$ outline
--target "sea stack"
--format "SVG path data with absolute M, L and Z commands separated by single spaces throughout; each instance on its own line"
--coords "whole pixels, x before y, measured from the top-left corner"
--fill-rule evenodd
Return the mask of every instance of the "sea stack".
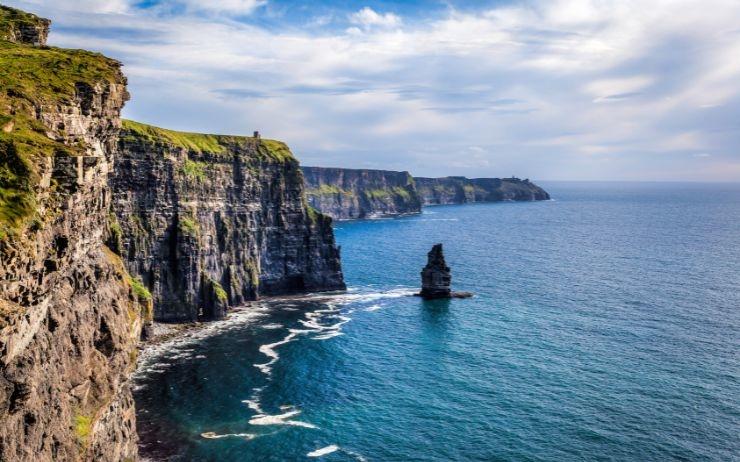
M 461 298 L 467 298 L 472 296 L 472 293 L 466 292 L 451 292 L 451 272 L 444 259 L 443 248 L 441 243 L 433 246 L 428 255 L 428 262 L 421 272 L 422 284 L 422 290 L 418 295 L 427 300 L 436 299 Z

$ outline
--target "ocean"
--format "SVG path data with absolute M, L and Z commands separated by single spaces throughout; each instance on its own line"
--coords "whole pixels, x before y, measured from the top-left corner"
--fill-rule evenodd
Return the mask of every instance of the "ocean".
M 135 379 L 135 394 L 143 455 L 155 460 L 226 461 L 727 461 L 740 460 L 740 184 L 677 183 L 542 183 L 555 200 L 545 202 L 480 204 L 428 207 L 420 216 L 335 223 L 349 291 L 341 294 L 313 294 L 252 303 L 225 320 L 145 354 Z M 443 243 L 455 290 L 475 292 L 472 299 L 427 302 L 411 295 L 418 289 L 427 251 L 436 243 Z

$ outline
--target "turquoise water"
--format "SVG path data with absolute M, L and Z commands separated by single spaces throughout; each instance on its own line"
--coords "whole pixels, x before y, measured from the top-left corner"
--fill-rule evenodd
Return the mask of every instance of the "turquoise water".
M 641 461 L 740 461 L 740 185 L 555 183 L 544 185 L 556 200 L 536 203 L 506 203 L 432 207 L 419 217 L 338 223 L 337 238 L 342 247 L 345 273 L 350 292 L 256 304 L 190 340 L 169 346 L 144 361 L 135 391 L 145 455 L 174 460 L 221 461 L 323 460 L 328 461 L 561 461 L 588 460 Z M 430 246 L 442 241 L 456 289 L 476 292 L 474 299 L 426 302 L 411 296 Z

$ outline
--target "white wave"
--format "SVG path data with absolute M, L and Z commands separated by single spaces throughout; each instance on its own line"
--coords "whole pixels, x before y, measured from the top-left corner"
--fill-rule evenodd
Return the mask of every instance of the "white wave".
M 289 333 L 293 333 L 299 335 L 301 334 L 312 333 L 316 332 L 316 329 L 288 329 Z
M 312 338 L 312 340 L 319 340 L 319 341 L 323 340 L 327 340 L 335 337 L 344 335 L 344 333 L 340 332 L 334 332 L 326 334 L 317 336 Z
M 250 419 L 249 423 L 252 425 L 258 425 L 262 426 L 271 425 L 277 425 L 296 426 L 314 429 L 319 428 L 314 425 L 309 423 L 290 419 L 300 414 L 302 412 L 296 409 L 282 414 L 272 415 L 259 414 Z
M 307 332 L 313 332 L 322 330 L 326 328 L 325 326 L 320 325 L 317 323 L 313 321 L 309 321 L 299 320 L 300 323 L 305 327 L 307 327 L 311 329 Z
M 378 304 L 376 304 L 367 308 L 366 311 L 371 312 L 376 311 L 382 308 L 382 306 Z
M 247 433 L 221 434 L 217 434 L 214 432 L 203 432 L 200 436 L 207 439 L 220 439 L 225 438 L 236 437 L 243 438 L 249 440 L 253 439 L 258 435 Z
M 283 340 L 270 344 L 263 345 L 259 347 L 259 351 L 272 359 L 266 363 L 254 364 L 252 366 L 259 368 L 261 372 L 262 372 L 269 376 L 272 371 L 272 365 L 279 359 L 279 355 L 275 349 L 279 346 L 290 342 L 298 335 L 294 333 L 289 333 Z
M 352 451 L 348 450 L 343 450 L 345 453 L 353 457 L 359 462 L 367 462 L 367 459 L 363 456 L 362 455 Z
M 263 414 L 263 412 L 261 408 L 261 406 L 257 398 L 259 397 L 255 396 L 254 395 L 253 399 L 247 400 L 243 400 L 242 403 L 245 403 L 247 406 L 258 414 Z
M 225 320 L 209 322 L 199 325 L 194 329 L 176 336 L 170 340 L 147 345 L 141 350 L 136 372 L 133 378 L 137 379 L 150 372 L 159 373 L 165 372 L 157 368 L 151 369 L 154 364 L 164 358 L 168 359 L 187 353 L 194 353 L 197 349 L 197 343 L 206 338 L 222 332 L 241 327 L 269 314 L 271 308 L 263 303 L 246 309 L 230 312 Z
M 338 450 L 340 448 L 336 445 L 330 445 L 325 447 L 308 453 L 307 456 L 310 457 L 320 457 L 334 452 Z
M 278 329 L 284 327 L 282 324 L 276 323 L 270 323 L 260 326 L 264 329 L 271 329 L 269 330 Z

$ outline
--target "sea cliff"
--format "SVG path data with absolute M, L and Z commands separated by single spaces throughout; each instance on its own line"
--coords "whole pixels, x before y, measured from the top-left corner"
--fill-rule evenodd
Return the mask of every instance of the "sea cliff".
M 458 204 L 480 202 L 549 200 L 550 196 L 545 190 L 526 179 L 512 178 L 476 178 L 472 179 L 456 176 L 439 178 L 428 178 L 416 177 L 415 181 L 418 192 L 424 205 Z
M 138 458 L 135 413 L 129 378 L 136 366 L 138 342 L 153 320 L 184 321 L 221 318 L 229 307 L 265 294 L 344 289 L 339 255 L 329 219 L 307 205 L 299 164 L 282 142 L 255 138 L 202 135 L 177 132 L 120 120 L 120 111 L 129 97 L 119 63 L 96 53 L 45 46 L 50 21 L 10 8 L 0 6 L 0 461 L 132 461 Z
M 429 205 L 458 204 L 478 202 L 550 200 L 550 196 L 545 190 L 526 179 L 510 178 L 481 178 L 469 179 L 465 177 L 422 178 L 411 176 L 408 172 L 312 167 L 302 167 L 305 181 L 308 200 L 311 206 L 323 213 L 339 220 L 397 216 L 407 214 L 420 213 L 422 206 Z
M 403 215 L 401 214 L 419 213 L 421 209 L 421 202 L 414 185 L 414 180 L 408 172 L 402 172 L 375 170 L 310 167 L 302 167 L 306 185 L 309 204 L 319 211 L 336 219 L 353 219 Z
M 187 321 L 222 318 L 228 308 L 259 296 L 296 292 L 344 289 L 338 248 L 335 243 L 330 219 L 307 206 L 299 164 L 286 145 L 278 141 L 249 137 L 209 135 L 176 132 L 125 120 L 119 143 L 117 165 L 111 177 L 115 214 L 119 228 L 111 247 L 119 249 L 130 271 L 141 278 L 153 295 L 155 319 L 163 321 Z
M 106 178 L 113 165 L 120 122 L 119 113 L 128 96 L 119 63 L 94 53 L 44 47 L 49 21 L 15 10 L 0 6 L 0 461 L 82 460 L 111 461 L 132 460 L 137 456 L 134 406 L 128 378 L 135 365 L 140 330 L 150 314 L 151 305 L 146 293 L 138 290 L 119 258 L 102 244 L 109 227 L 110 192 Z

